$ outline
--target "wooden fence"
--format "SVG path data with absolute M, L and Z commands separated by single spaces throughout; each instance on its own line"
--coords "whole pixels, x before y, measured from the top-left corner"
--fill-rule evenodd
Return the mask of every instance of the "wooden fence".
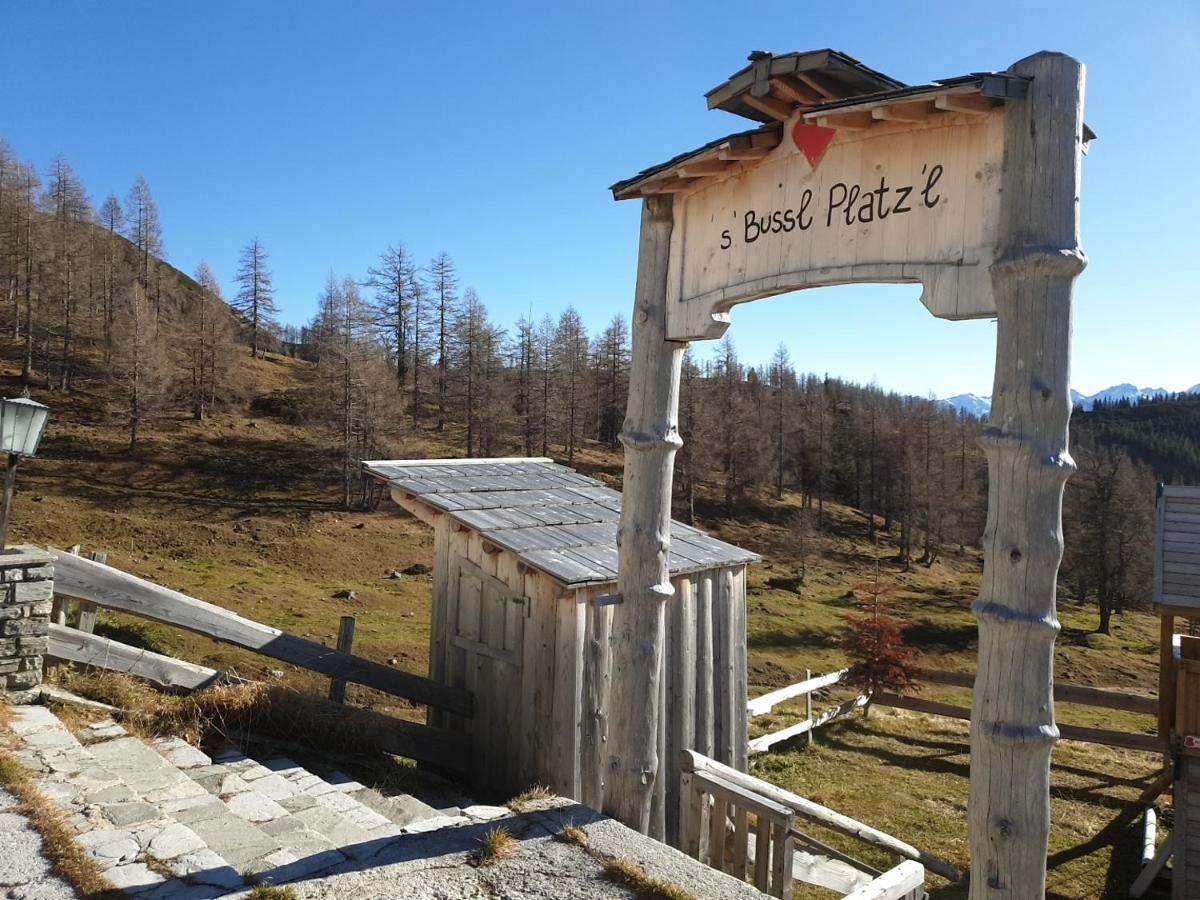
M 680 849 L 692 857 L 739 878 L 750 878 L 758 889 L 775 897 L 791 897 L 794 878 L 836 891 L 856 900 L 920 900 L 924 895 L 924 877 L 926 868 L 955 882 L 961 877 L 956 868 L 876 829 L 690 750 L 682 758 Z M 817 841 L 796 825 L 802 819 L 884 849 L 897 864 L 881 873 Z
M 345 683 L 351 682 L 465 717 L 472 716 L 472 694 L 350 654 L 354 618 L 343 617 L 336 650 L 239 616 L 228 610 L 169 589 L 106 565 L 103 560 L 52 549 L 55 554 L 55 600 L 50 631 L 50 658 L 136 675 L 168 688 L 195 690 L 215 683 L 239 680 L 211 669 L 93 635 L 96 608 L 111 609 L 204 635 L 330 677 L 332 698 L 343 698 Z M 391 742 L 390 752 L 450 767 L 465 765 L 467 736 L 459 732 L 395 720 L 397 738 Z M 67 628 L 69 601 L 78 600 L 77 628 Z
M 750 754 L 765 752 L 775 745 L 815 730 L 869 703 L 965 720 L 970 720 L 970 709 L 917 697 L 877 691 L 874 695 L 863 694 L 819 714 L 813 715 L 812 695 L 818 691 L 846 681 L 849 669 L 838 671 L 806 679 L 752 699 L 747 703 L 747 716 L 751 718 L 769 713 L 777 705 L 801 696 L 806 697 L 806 717 L 800 722 L 750 740 L 748 745 Z M 1055 701 L 1153 715 L 1158 715 L 1158 698 L 1057 682 L 1053 685 Z M 1059 736 L 1064 739 L 1160 753 L 1165 746 L 1156 735 L 1131 733 L 1064 724 L 1058 724 Z M 974 675 L 970 673 L 933 670 L 924 670 L 921 677 L 928 683 L 967 688 L 974 687 Z

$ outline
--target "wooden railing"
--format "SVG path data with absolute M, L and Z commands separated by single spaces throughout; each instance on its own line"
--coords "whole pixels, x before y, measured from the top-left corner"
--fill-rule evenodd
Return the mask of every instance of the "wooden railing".
M 681 760 L 681 807 L 680 850 L 705 863 L 742 879 L 749 877 L 760 891 L 776 897 L 790 897 L 794 878 L 826 888 L 847 890 L 846 896 L 862 900 L 919 900 L 922 896 L 926 868 L 952 881 L 960 880 L 958 869 L 892 836 L 776 786 L 736 770 L 688 749 Z M 882 874 L 806 834 L 797 824 L 801 819 L 884 849 L 898 864 Z M 858 871 L 859 878 L 845 879 L 846 866 Z M 823 854 L 806 853 L 801 861 L 801 848 L 815 848 Z
M 817 715 L 813 711 L 813 693 L 844 681 L 850 670 L 844 669 L 838 671 L 813 677 L 807 671 L 805 680 L 776 690 L 749 700 L 747 704 L 747 715 L 749 719 L 771 713 L 774 707 L 803 695 L 806 703 L 806 714 L 803 720 L 779 730 L 751 739 L 748 743 L 748 751 L 750 755 L 766 752 L 775 745 L 803 735 L 808 735 L 810 740 L 815 730 L 840 718 L 867 704 L 869 697 L 863 694 Z
M 774 746 L 830 723 L 869 703 L 965 720 L 970 718 L 970 708 L 913 696 L 880 692 L 863 694 L 817 715 L 813 714 L 812 694 L 845 681 L 850 670 L 844 669 L 829 674 L 813 677 L 752 699 L 747 703 L 747 715 L 751 718 L 769 713 L 777 705 L 800 696 L 806 697 L 806 715 L 803 720 L 780 730 L 751 739 L 748 746 L 750 754 L 762 753 Z M 1154 715 L 1159 712 L 1159 700 L 1155 697 L 1056 682 L 1053 689 L 1056 702 L 1091 706 Z M 1163 750 L 1163 740 L 1156 736 L 1077 726 L 1059 723 L 1060 738 L 1104 745 L 1155 752 Z M 928 683 L 967 688 L 973 688 L 974 674 L 925 669 L 920 677 Z M 1196 668 L 1200 677 L 1200 662 Z
M 55 556 L 55 602 L 50 630 L 49 657 L 82 665 L 130 673 L 167 687 L 192 691 L 218 682 L 239 680 L 214 670 L 93 635 L 96 608 L 105 608 L 181 628 L 331 677 L 331 692 L 337 699 L 348 681 L 469 718 L 472 713 L 472 694 L 418 675 L 402 672 L 348 652 L 353 629 L 343 621 L 337 650 L 245 618 L 223 608 L 182 594 L 109 566 L 102 561 L 51 548 Z M 397 737 L 389 752 L 454 768 L 465 765 L 467 736 L 459 732 L 395 720 Z M 69 601 L 78 601 L 77 628 L 67 628 Z

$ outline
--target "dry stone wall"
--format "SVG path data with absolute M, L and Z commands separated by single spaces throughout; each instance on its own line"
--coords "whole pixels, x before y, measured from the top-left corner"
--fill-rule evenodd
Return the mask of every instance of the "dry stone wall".
M 47 651 L 53 592 L 53 574 L 52 559 L 46 552 L 31 546 L 18 546 L 0 554 L 0 691 L 21 692 L 38 687 L 42 683 L 44 660 Z

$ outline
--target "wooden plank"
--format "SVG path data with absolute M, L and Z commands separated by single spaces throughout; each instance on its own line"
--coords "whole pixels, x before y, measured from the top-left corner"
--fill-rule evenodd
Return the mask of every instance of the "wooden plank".
M 761 892 L 765 893 L 769 890 L 770 876 L 770 842 L 771 820 L 766 817 L 758 817 L 756 824 L 755 835 L 754 884 Z
M 749 820 L 747 808 L 740 806 L 735 806 L 733 843 L 731 865 L 731 875 L 740 880 L 745 880 L 746 874 L 749 828 Z
M 782 822 L 793 815 L 793 811 L 787 806 L 762 795 L 745 785 L 730 780 L 712 772 L 699 771 L 691 773 L 692 782 L 696 789 L 724 798 L 728 806 L 743 809 L 756 815 Z
M 356 618 L 352 616 L 341 616 L 337 641 L 337 650 L 342 653 L 351 654 L 353 650 L 353 644 L 356 622 Z M 345 703 L 346 680 L 339 678 L 333 678 L 330 683 L 329 700 L 338 703 Z
M 741 771 L 748 771 L 748 759 L 749 721 L 745 713 L 748 691 L 747 626 L 746 565 L 730 570 L 731 574 L 734 631 L 733 635 L 734 655 L 732 711 L 733 715 L 733 766 Z
M 1135 880 L 1130 889 L 1130 897 L 1139 898 L 1143 896 L 1158 875 L 1163 869 L 1173 853 L 1175 830 L 1167 835 L 1149 864 L 1144 867 Z M 1184 872 L 1180 871 L 1178 875 L 1182 876 Z M 1184 866 L 1180 866 L 1181 871 Z
M 770 892 L 772 896 L 780 898 L 792 898 L 794 839 L 791 820 L 783 824 L 774 824 L 774 839 L 772 883 Z
M 550 578 L 538 572 L 524 576 L 530 601 L 523 657 L 522 693 L 525 700 L 522 721 L 530 743 L 530 762 L 524 769 L 527 783 L 550 784 L 553 767 L 554 731 L 547 725 L 553 721 L 553 704 L 555 685 L 557 609 L 559 594 Z
M 605 757 L 611 675 L 609 645 L 612 612 L 611 607 L 591 604 L 590 600 L 600 589 L 580 590 L 577 600 L 585 606 L 588 625 L 585 647 L 583 742 L 581 768 L 581 802 L 593 809 L 599 809 L 603 806 Z
M 101 607 L 115 609 L 179 627 L 295 665 L 467 716 L 472 712 L 471 696 L 467 692 L 439 684 L 427 678 L 394 670 L 384 665 L 331 650 L 318 643 L 294 636 L 237 615 L 216 605 L 204 602 L 96 562 L 58 551 L 55 566 L 55 592 L 63 595 L 90 601 Z
M 958 881 L 961 876 L 956 868 L 894 837 L 777 786 L 740 772 L 693 751 L 684 751 L 683 771 L 713 774 L 727 781 L 747 788 L 760 796 L 787 807 L 799 816 L 841 833 L 880 847 L 890 853 L 921 862 L 927 869 L 952 881 Z
M 580 754 L 582 731 L 583 650 L 586 631 L 586 619 L 587 605 L 580 602 L 574 592 L 555 600 L 556 614 L 555 671 L 552 720 L 546 725 L 553 731 L 550 784 L 560 795 L 576 799 L 580 797 Z
M 814 691 L 840 683 L 849 674 L 849 668 L 813 677 L 759 696 L 748 701 L 747 712 L 751 718 L 769 713 L 776 706 L 793 698 L 810 694 Z
M 728 569 L 719 569 L 714 572 L 713 635 L 714 759 L 736 768 L 737 755 L 735 749 L 738 734 L 737 719 L 744 718 L 745 701 L 738 702 L 735 692 L 737 654 L 736 643 L 736 620 L 733 591 L 733 572 Z
M 748 750 L 750 754 L 765 752 L 776 744 L 812 731 L 847 715 L 859 708 L 866 706 L 868 702 L 875 702 L 875 698 L 864 694 L 833 708 L 832 708 L 813 718 L 787 727 L 771 734 L 763 735 L 748 742 Z
M 675 776 L 679 750 L 695 748 L 696 667 L 696 612 L 695 585 L 692 576 L 682 576 L 675 579 L 676 595 L 669 603 L 667 620 L 668 636 L 665 651 L 667 659 L 668 705 L 663 715 L 670 729 L 664 766 L 669 771 L 667 789 L 669 804 L 673 785 L 678 782 Z M 679 823 L 671 813 L 671 806 L 682 809 L 683 805 L 677 802 L 668 806 L 666 826 L 667 842 L 678 846 Z
M 728 801 L 720 794 L 712 796 L 712 802 L 709 817 L 708 845 L 709 865 L 721 871 L 726 871 L 725 851 L 728 809 Z
M 50 623 L 48 656 L 80 665 L 131 674 L 165 688 L 192 691 L 223 683 L 237 683 L 241 680 L 212 669 L 134 647 L 62 625 Z
M 187 690 L 198 690 L 219 683 L 241 683 L 240 679 L 200 666 L 51 623 L 49 655 L 61 660 L 112 671 L 125 672 L 154 682 L 162 687 Z M 305 700 L 327 705 L 322 709 L 346 709 L 346 727 L 366 726 L 381 738 L 380 749 L 393 754 L 461 771 L 466 765 L 469 742 L 464 736 L 451 731 L 408 722 L 362 709 L 351 709 L 330 704 L 322 698 L 310 696 Z
M 881 875 L 870 883 L 846 895 L 842 900 L 902 900 L 911 896 L 922 896 L 925 879 L 925 869 L 920 863 L 912 860 L 905 860 Z
M 694 748 L 706 756 L 712 756 L 714 751 L 713 638 L 713 572 L 707 571 L 695 574 L 695 583 L 698 587 L 697 604 L 696 686 L 696 719 Z
M 1174 615 L 1162 614 L 1160 625 L 1158 737 L 1164 742 L 1169 741 L 1175 707 L 1175 689 L 1176 681 L 1173 655 L 1174 637 Z

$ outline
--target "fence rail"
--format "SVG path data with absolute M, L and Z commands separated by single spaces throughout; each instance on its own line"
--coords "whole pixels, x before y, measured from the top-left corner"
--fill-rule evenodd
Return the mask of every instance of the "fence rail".
M 467 691 L 443 685 L 425 677 L 398 671 L 382 664 L 331 649 L 319 643 L 301 638 L 243 617 L 221 607 L 191 597 L 95 561 L 54 549 L 55 554 L 55 593 L 181 628 L 334 678 L 371 687 L 390 694 L 467 717 L 472 715 L 472 695 Z
M 349 653 L 353 636 L 353 619 L 342 621 L 337 650 L 283 632 L 109 566 L 77 555 L 77 548 L 70 553 L 51 549 L 55 555 L 55 600 L 50 629 L 48 656 L 54 659 L 136 675 L 164 687 L 192 691 L 218 683 L 237 682 L 241 680 L 215 670 L 131 646 L 93 634 L 96 607 L 110 609 L 181 628 L 331 677 L 331 699 L 340 702 L 346 681 L 357 683 L 417 702 L 469 717 L 472 711 L 472 695 L 466 691 L 445 686 L 424 677 L 398 671 Z M 356 714 L 369 715 L 387 744 L 385 751 L 450 768 L 465 768 L 469 755 L 469 739 L 461 733 L 358 710 Z M 78 628 L 67 628 L 69 599 L 79 600 Z
M 793 877 L 828 889 L 835 886 L 849 862 L 861 877 L 849 880 L 854 886 L 845 897 L 857 900 L 917 900 L 924 896 L 924 878 L 926 869 L 955 882 L 961 877 L 956 868 L 890 835 L 771 784 L 689 750 L 682 753 L 681 850 L 696 859 L 743 879 L 752 865 L 752 882 L 762 891 L 776 897 L 791 897 Z M 797 827 L 798 819 L 814 823 L 880 848 L 899 862 L 894 868 L 880 873 L 814 840 Z M 828 872 L 822 872 L 823 864 L 841 866 L 831 882 Z M 801 847 L 818 852 L 804 852 L 802 864 L 797 865 Z
M 868 703 L 960 719 L 970 720 L 969 708 L 912 696 L 880 692 L 864 694 L 815 716 L 812 712 L 812 693 L 845 682 L 850 670 L 842 669 L 828 674 L 811 677 L 752 699 L 747 704 L 747 717 L 752 718 L 767 714 L 780 704 L 801 696 L 807 697 L 805 720 L 750 740 L 748 746 L 750 755 L 766 752 L 776 745 L 805 734 L 845 716 Z M 1056 682 L 1053 687 L 1056 702 L 1156 715 L 1159 708 L 1158 698 L 1124 692 Z M 1058 724 L 1060 737 L 1064 739 L 1153 752 L 1163 750 L 1163 742 L 1158 736 L 1062 724 Z M 971 689 L 974 684 L 974 674 L 928 669 L 920 676 L 929 683 Z

